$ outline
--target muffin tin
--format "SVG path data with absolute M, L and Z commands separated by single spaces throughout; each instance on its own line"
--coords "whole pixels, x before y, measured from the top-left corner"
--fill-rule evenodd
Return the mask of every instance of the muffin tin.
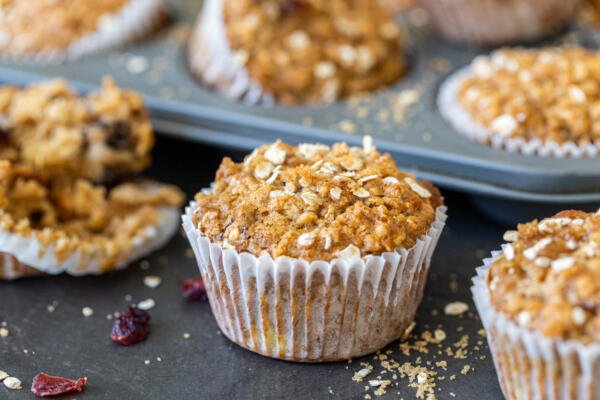
M 196 16 L 200 12 L 201 3 L 188 0 L 172 0 L 170 5 L 172 18 L 169 26 L 142 42 L 120 51 L 97 55 L 63 65 L 39 65 L 7 61 L 0 62 L 0 82 L 19 84 L 55 76 L 65 76 L 80 90 L 90 90 L 98 85 L 102 75 L 113 75 L 119 84 L 143 92 L 159 133 L 220 146 L 247 149 L 278 138 L 292 143 L 317 141 L 327 143 L 342 140 L 359 145 L 363 134 L 372 135 L 379 149 L 392 153 L 401 167 L 412 170 L 419 176 L 442 186 L 494 198 L 512 199 L 518 202 L 562 203 L 571 206 L 593 207 L 600 203 L 600 158 L 564 159 L 521 156 L 497 150 L 472 142 L 455 132 L 441 117 L 436 107 L 436 99 L 439 85 L 448 74 L 470 62 L 474 56 L 490 49 L 457 47 L 441 42 L 424 27 L 417 27 L 407 19 L 412 42 L 410 54 L 411 68 L 407 77 L 388 89 L 377 92 L 361 100 L 352 100 L 324 106 L 290 107 L 277 106 L 268 108 L 229 101 L 201 86 L 188 71 L 186 61 L 186 37 Z M 548 39 L 544 44 L 556 44 L 568 40 L 578 40 L 582 32 L 574 30 Z

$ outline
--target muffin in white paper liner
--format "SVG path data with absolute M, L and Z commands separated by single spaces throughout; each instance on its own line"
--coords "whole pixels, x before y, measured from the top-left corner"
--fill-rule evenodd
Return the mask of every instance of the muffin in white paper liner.
M 471 288 L 476 306 L 485 329 L 501 387 L 505 397 L 512 400 L 531 399 L 564 400 L 600 400 L 600 343 L 585 344 L 572 340 L 563 340 L 559 338 L 549 338 L 519 326 L 493 307 L 486 282 L 486 274 L 493 262 L 502 252 L 492 252 L 492 257 L 484 260 L 484 265 L 478 268 Z
M 202 11 L 196 23 L 190 39 L 188 54 L 190 69 L 204 84 L 217 90 L 221 95 L 232 100 L 240 100 L 249 104 L 274 105 L 274 99 L 271 94 L 263 92 L 260 84 L 249 76 L 246 70 L 236 58 L 229 44 L 223 17 L 224 0 L 205 0 Z
M 342 360 L 371 353 L 398 339 L 413 320 L 421 300 L 432 255 L 446 220 L 446 207 L 440 206 L 436 211 L 436 218 L 429 230 L 410 250 L 400 249 L 377 256 L 337 258 L 329 262 L 321 261 L 308 262 L 300 259 L 285 257 L 274 259 L 268 254 L 257 257 L 246 252 L 240 254 L 234 249 L 225 249 L 212 242 L 193 226 L 192 217 L 195 203 L 191 202 L 182 218 L 184 228 L 193 249 L 207 289 L 212 310 L 219 327 L 228 338 L 240 346 L 269 357 L 304 362 L 317 362 Z
M 460 104 L 458 95 L 462 82 L 473 74 L 470 66 L 466 66 L 451 74 L 440 86 L 437 102 L 438 108 L 443 118 L 459 133 L 477 142 L 490 146 L 494 148 L 528 156 L 555 157 L 561 158 L 566 157 L 578 158 L 599 156 L 600 152 L 600 143 L 580 146 L 573 142 L 566 142 L 562 144 L 550 141 L 544 142 L 538 139 L 528 140 L 521 138 L 504 137 L 487 128 L 475 120 L 471 116 Z
M 73 60 L 123 46 L 141 38 L 158 28 L 165 20 L 168 14 L 167 7 L 164 0 L 129 0 L 128 4 L 123 7 L 119 12 L 105 17 L 98 23 L 98 29 L 81 37 L 64 49 L 52 51 L 44 51 L 21 54 L 14 54 L 0 51 L 0 58 L 17 61 L 39 63 L 58 63 Z
M 103 263 L 107 261 L 108 255 L 103 253 L 94 253 L 87 255 L 83 263 L 81 250 L 76 251 L 65 260 L 61 260 L 56 257 L 55 251 L 56 245 L 44 246 L 33 234 L 29 236 L 21 236 L 4 229 L 0 229 L 0 280 L 4 279 L 9 280 L 33 275 L 66 273 L 76 276 L 91 274 L 100 274 L 104 272 Z M 119 254 L 114 262 L 114 266 L 110 270 L 122 269 L 134 261 L 165 245 L 178 230 L 180 213 L 178 207 L 162 207 L 158 209 L 161 215 L 156 225 L 146 227 L 133 238 L 133 247 L 130 251 Z
M 574 14 L 582 2 L 581 0 L 438 0 L 420 0 L 421 5 L 426 8 L 435 26 L 442 36 L 451 41 L 493 45 L 530 41 L 552 32 L 556 30 Z

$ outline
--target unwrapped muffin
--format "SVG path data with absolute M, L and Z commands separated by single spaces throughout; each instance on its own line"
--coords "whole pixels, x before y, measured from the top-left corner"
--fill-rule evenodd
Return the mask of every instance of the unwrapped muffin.
M 577 47 L 559 47 L 534 49 L 508 48 L 495 51 L 489 55 L 479 56 L 468 66 L 455 72 L 442 84 L 438 98 L 439 110 L 448 122 L 460 133 L 472 139 L 496 148 L 528 155 L 563 157 L 593 157 L 599 154 L 600 142 L 600 53 Z
M 154 135 L 147 111 L 139 94 L 116 87 L 110 80 L 106 80 L 103 89 L 83 97 L 73 93 L 61 79 L 21 88 L 9 86 L 0 87 L 0 279 L 10 279 L 46 273 L 55 274 L 65 272 L 75 275 L 96 274 L 124 267 L 132 261 L 165 244 L 177 230 L 180 207 L 185 197 L 176 187 L 134 178 L 149 164 Z
M 68 175 L 87 179 L 97 182 L 110 182 L 139 173 L 150 164 L 150 154 L 154 144 L 154 136 L 149 115 L 139 94 L 118 87 L 107 77 L 102 89 L 82 97 L 69 88 L 66 81 L 60 79 L 38 83 L 24 88 L 9 86 L 0 86 L 0 159 L 11 161 L 16 166 L 29 169 L 35 174 L 44 178 Z
M 364 149 L 340 143 L 333 146 L 303 144 L 295 147 L 279 142 L 258 148 L 240 164 L 226 158 L 218 170 L 214 186 L 198 194 L 183 216 L 184 227 L 196 255 L 217 323 L 226 336 L 236 343 L 258 353 L 277 358 L 308 362 L 339 360 L 370 353 L 399 338 L 413 319 L 422 296 L 431 257 L 446 219 L 442 198 L 436 188 L 399 170 L 390 155 L 380 155 L 368 141 Z
M 428 11 L 434 26 L 443 37 L 451 41 L 491 45 L 519 43 L 536 39 L 557 30 L 574 15 L 583 0 L 419 0 Z
M 11 58 L 44 61 L 61 61 L 67 59 L 72 59 L 122 45 L 140 38 L 160 25 L 166 17 L 166 8 L 162 0 L 113 0 L 91 1 L 67 0 L 0 0 L 0 56 Z
M 407 64 L 403 50 L 404 37 L 388 11 L 375 0 L 295 0 L 291 1 L 207 0 L 191 38 L 188 55 L 191 71 L 203 82 L 227 97 L 252 102 L 292 104 L 327 103 L 351 96 L 363 94 L 388 86 L 406 73 Z
M 593 213 L 569 210 L 545 219 L 519 225 L 518 230 L 505 232 L 504 239 L 508 242 L 478 269 L 472 290 L 479 313 L 485 328 L 503 392 L 507 399 L 530 399 L 539 398 L 595 400 L 600 392 L 600 263 L 600 211 Z

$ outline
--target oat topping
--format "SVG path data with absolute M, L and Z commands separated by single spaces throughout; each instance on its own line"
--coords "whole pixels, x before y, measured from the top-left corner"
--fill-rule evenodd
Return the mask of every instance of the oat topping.
M 246 68 L 250 76 L 257 81 L 281 103 L 290 104 L 328 102 L 364 93 L 386 86 L 400 78 L 406 71 L 406 61 L 401 49 L 404 41 L 401 31 L 385 8 L 378 4 L 378 0 L 259 0 L 224 0 L 224 15 L 228 38 L 238 65 Z
M 512 243 L 510 256 L 506 254 L 506 246 L 503 254 L 495 260 L 488 273 L 487 280 L 494 306 L 520 325 L 539 332 L 546 336 L 580 340 L 586 343 L 600 341 L 600 214 L 569 210 L 560 213 L 551 218 L 519 225 L 518 230 L 518 238 Z
M 69 175 L 93 180 L 97 182 L 111 182 L 118 178 L 134 175 L 149 165 L 151 150 L 154 144 L 154 137 L 149 116 L 142 99 L 137 93 L 120 89 L 107 77 L 100 91 L 81 97 L 71 90 L 64 80 L 56 80 L 35 84 L 23 89 L 11 86 L 0 86 L 0 159 L 9 160 L 19 167 L 28 169 L 45 179 L 49 177 Z
M 0 53 L 15 55 L 31 54 L 43 51 L 47 52 L 65 49 L 71 44 L 84 36 L 97 30 L 106 18 L 117 13 L 127 4 L 129 0 L 110 0 L 94 1 L 62 0 L 58 2 L 51 0 L 29 0 L 25 1 L 13 0 L 0 0 Z
M 577 47 L 560 47 L 529 50 L 519 48 L 498 50 L 487 56 L 479 56 L 471 63 L 471 70 L 474 75 L 464 80 L 459 91 L 459 101 L 462 107 L 477 121 L 499 136 L 560 143 L 574 142 L 578 145 L 600 144 L 600 87 L 597 83 L 600 78 L 600 53 Z
M 331 148 L 321 145 L 302 145 L 295 147 L 279 142 L 259 148 L 242 163 L 235 163 L 226 157 L 217 173 L 215 185 L 211 193 L 200 193 L 196 196 L 197 208 L 194 213 L 194 224 L 213 242 L 231 245 L 240 252 L 246 251 L 258 256 L 264 251 L 275 257 L 283 255 L 311 260 L 330 260 L 336 257 L 354 257 L 369 254 L 378 254 L 401 247 L 411 248 L 418 238 L 425 234 L 433 222 L 436 208 L 442 204 L 439 192 L 427 182 L 418 182 L 414 177 L 398 170 L 390 155 L 382 155 L 373 148 L 364 149 L 340 143 Z M 276 151 L 280 169 L 277 178 L 268 182 L 264 175 L 257 176 L 256 167 L 268 162 Z
M 155 184 L 150 182 L 128 183 L 119 184 L 111 188 L 93 184 L 83 179 L 42 181 L 31 175 L 30 169 L 16 166 L 5 160 L 0 160 L 0 227 L 20 236 L 34 235 L 43 246 L 55 245 L 55 255 L 59 261 L 69 258 L 75 251 L 82 250 L 80 262 L 85 263 L 90 255 L 104 255 L 105 263 L 101 266 L 103 270 L 112 269 L 122 253 L 129 252 L 138 245 L 155 236 L 156 232 L 154 228 L 162 216 L 162 207 L 179 207 L 184 199 L 183 194 L 173 186 Z

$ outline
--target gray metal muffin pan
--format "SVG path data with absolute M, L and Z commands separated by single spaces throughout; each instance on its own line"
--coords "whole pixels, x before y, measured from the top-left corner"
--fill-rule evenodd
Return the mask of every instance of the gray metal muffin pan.
M 172 20 L 169 26 L 146 40 L 119 51 L 98 55 L 61 65 L 44 65 L 0 60 L 0 82 L 22 84 L 37 80 L 60 76 L 67 78 L 79 90 L 88 90 L 98 86 L 103 75 L 112 75 L 119 84 L 144 93 L 158 132 L 215 145 L 249 150 L 259 145 L 279 138 L 290 143 L 346 141 L 358 145 L 363 134 L 372 135 L 379 149 L 391 153 L 401 166 L 439 185 L 476 194 L 527 202 L 598 205 L 600 201 L 600 157 L 581 159 L 563 159 L 522 156 L 486 147 L 457 134 L 439 115 L 435 104 L 438 86 L 450 72 L 466 64 L 476 55 L 490 50 L 451 46 L 440 41 L 425 29 L 408 24 L 413 42 L 410 54 L 411 68 L 407 77 L 388 89 L 377 92 L 365 99 L 322 106 L 291 107 L 277 106 L 270 108 L 248 105 L 224 99 L 198 83 L 188 71 L 186 61 L 186 34 L 201 8 L 201 2 L 188 0 L 171 0 Z M 547 39 L 546 45 L 573 39 L 577 31 Z M 398 105 L 412 96 L 416 102 L 409 106 Z

